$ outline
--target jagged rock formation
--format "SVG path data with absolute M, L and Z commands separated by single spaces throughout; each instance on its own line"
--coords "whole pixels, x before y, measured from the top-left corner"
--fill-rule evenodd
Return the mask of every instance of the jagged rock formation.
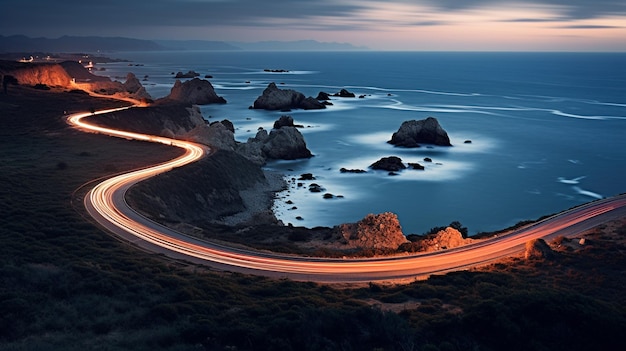
M 293 118 L 292 117 L 287 115 L 284 115 L 274 122 L 273 128 L 275 129 L 279 129 L 282 127 L 295 127 Z
M 187 78 L 194 78 L 199 76 L 200 74 L 192 70 L 191 70 L 186 73 L 178 72 L 177 72 L 174 78 L 178 79 Z
M 316 98 L 316 99 L 320 101 L 325 101 L 330 100 L 330 95 L 327 93 L 322 91 L 321 90 Z
M 440 125 L 437 119 L 433 117 L 429 117 L 423 120 L 412 120 L 403 122 L 401 126 L 397 132 L 393 133 L 391 140 L 387 142 L 396 146 L 406 147 L 419 147 L 420 143 L 437 145 L 442 146 L 451 146 L 450 140 L 445 130 Z
M 198 126 L 183 136 L 184 139 L 191 140 L 202 144 L 206 144 L 224 150 L 235 151 L 237 144 L 234 138 L 234 132 L 229 127 L 228 123 L 222 122 L 216 122 L 207 126 L 206 123 Z
M 445 249 L 448 249 L 465 245 L 472 243 L 475 239 L 468 238 L 464 238 L 461 232 L 451 227 L 448 227 L 443 230 L 441 230 L 434 235 L 430 235 L 420 240 L 419 244 L 421 248 L 420 251 L 427 252 L 437 251 Z
M 247 142 L 238 144 L 237 151 L 250 160 L 260 165 L 265 164 L 267 159 L 282 159 L 289 160 L 303 158 L 309 158 L 313 156 L 307 147 L 304 138 L 297 128 L 293 126 L 293 118 L 289 116 L 281 116 L 281 118 L 274 123 L 275 128 L 268 133 L 265 129 L 259 129 L 254 138 L 249 138 Z
M 524 257 L 528 260 L 531 259 L 550 259 L 554 256 L 554 252 L 546 242 L 542 239 L 535 239 L 527 242 L 526 241 Z
M 312 153 L 308 149 L 301 133 L 294 127 L 285 126 L 278 129 L 273 129 L 269 134 L 262 142 L 263 144 L 261 148 L 262 151 L 265 156 L 270 159 L 280 159 L 289 160 L 313 157 Z
M 348 223 L 339 225 L 334 228 L 340 235 L 347 246 L 360 249 L 390 249 L 394 250 L 407 241 L 403 233 L 397 217 L 394 213 L 387 212 L 380 214 L 368 214 L 365 218 L 358 222 L 354 223 Z
M 354 98 L 355 96 L 355 94 L 345 89 L 341 89 L 340 92 L 334 94 L 333 96 L 339 97 L 350 98 Z
M 126 80 L 123 84 L 125 91 L 131 94 L 137 98 L 146 100 L 150 100 L 153 98 L 149 94 L 145 89 L 137 77 L 132 73 L 128 73 L 126 79 Z
M 215 103 L 227 103 L 224 98 L 217 95 L 211 83 L 207 80 L 195 78 L 182 83 L 180 80 L 177 80 L 171 90 L 169 95 L 157 101 L 159 103 L 169 103 L 174 102 L 201 105 Z
M 323 109 L 327 107 L 312 97 L 306 97 L 301 93 L 291 89 L 279 89 L 273 81 L 254 102 L 252 108 L 256 109 L 275 110 L 283 110 L 283 111 L 300 108 L 301 109 Z

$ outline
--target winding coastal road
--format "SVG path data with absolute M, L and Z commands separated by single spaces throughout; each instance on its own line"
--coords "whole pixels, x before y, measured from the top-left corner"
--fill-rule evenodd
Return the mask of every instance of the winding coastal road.
M 170 257 L 208 266 L 219 270 L 288 278 L 296 280 L 323 282 L 363 282 L 420 279 L 435 274 L 465 269 L 489 263 L 502 258 L 523 253 L 526 241 L 538 238 L 550 239 L 560 235 L 575 236 L 608 220 L 626 217 L 626 194 L 585 204 L 512 232 L 457 248 L 422 254 L 358 259 L 340 259 L 305 257 L 244 250 L 205 241 L 182 234 L 142 216 L 127 205 L 124 194 L 133 185 L 148 178 L 195 161 L 212 153 L 209 147 L 191 142 L 100 127 L 84 122 L 83 118 L 93 113 L 81 113 L 68 116 L 67 122 L 83 130 L 119 137 L 160 143 L 185 149 L 184 155 L 167 162 L 116 176 L 99 183 L 85 196 L 84 203 L 89 214 L 101 225 L 118 236 L 144 249 L 163 254 Z M 121 108 L 94 112 L 100 114 L 125 109 Z

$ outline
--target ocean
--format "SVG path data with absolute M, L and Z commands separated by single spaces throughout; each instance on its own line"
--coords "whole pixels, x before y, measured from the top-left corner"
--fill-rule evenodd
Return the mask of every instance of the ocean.
M 229 102 L 224 105 L 208 105 L 200 108 L 208 122 L 226 119 L 234 122 L 236 139 L 244 142 L 260 128 L 271 129 L 274 121 L 284 114 L 292 115 L 314 157 L 304 160 L 270 162 L 266 168 L 283 172 L 288 180 L 310 172 L 325 192 L 313 193 L 294 182 L 289 190 L 279 193 L 274 208 L 279 219 L 295 226 L 330 226 L 359 220 L 369 213 L 393 212 L 397 214 L 405 234 L 422 234 L 431 228 L 459 220 L 471 234 L 502 229 L 523 220 L 529 220 L 564 210 L 583 203 L 626 192 L 626 53 L 524 53 L 346 52 L 240 52 L 172 51 L 166 52 L 124 52 L 109 56 L 133 61 L 96 65 L 106 70 L 95 73 L 123 81 L 128 71 L 135 74 L 155 99 L 167 95 L 175 80 L 173 73 L 193 70 L 209 78 L 217 93 Z M 333 98 L 327 110 L 280 112 L 248 109 L 271 81 L 284 89 L 294 89 L 314 98 L 321 91 L 333 94 L 344 88 L 356 94 L 358 98 Z M 404 121 L 430 117 L 435 117 L 450 136 L 452 147 L 398 148 L 386 143 Z M 398 156 L 405 162 L 419 162 L 425 170 L 404 170 L 396 176 L 367 169 L 370 164 L 385 156 Z M 342 168 L 369 170 L 363 174 L 341 173 Z M 264 69 L 283 69 L 289 72 L 273 73 Z M 336 195 L 331 199 L 322 198 L 324 193 Z

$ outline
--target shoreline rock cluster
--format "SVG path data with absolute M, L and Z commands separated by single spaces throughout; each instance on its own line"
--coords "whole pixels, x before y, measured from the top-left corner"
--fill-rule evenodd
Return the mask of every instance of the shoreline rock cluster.
M 228 120 L 210 123 L 203 118 L 197 105 L 203 104 L 226 103 L 225 99 L 217 95 L 210 81 L 197 78 L 197 73 L 191 71 L 186 74 L 181 73 L 175 78 L 191 78 L 183 83 L 177 79 L 167 97 L 154 101 L 134 74 L 129 73 L 124 83 L 93 75 L 77 62 L 52 65 L 21 67 L 14 71 L 20 84 L 47 84 L 64 89 L 78 88 L 116 97 L 131 97 L 151 104 L 150 108 L 132 109 L 92 118 L 105 125 L 146 133 L 190 140 L 210 145 L 218 149 L 212 156 L 182 170 L 177 169 L 139 184 L 129 191 L 129 201 L 137 205 L 138 209 L 150 208 L 152 212 L 145 215 L 173 223 L 213 222 L 231 226 L 270 224 L 281 225 L 270 209 L 276 192 L 285 189 L 286 183 L 281 175 L 265 172 L 260 167 L 269 159 L 293 159 L 313 157 L 291 116 L 280 116 L 271 131 L 260 129 L 255 136 L 244 143 L 234 141 L 234 125 Z M 358 222 L 338 225 L 333 230 L 345 249 L 374 250 L 396 250 L 407 243 L 395 213 L 383 213 L 378 215 L 370 214 Z M 316 99 L 290 89 L 280 89 L 271 82 L 251 108 L 271 110 L 310 109 L 325 109 L 330 97 L 355 98 L 355 94 L 344 89 L 332 95 L 320 91 Z M 406 121 L 393 136 L 389 143 L 404 147 L 417 147 L 421 143 L 450 146 L 449 138 L 436 119 L 430 117 L 423 121 Z M 385 169 L 392 172 L 407 168 L 398 157 L 389 157 L 371 164 L 372 169 Z M 366 171 L 342 169 L 342 172 L 362 173 Z M 419 164 L 409 164 L 409 168 L 424 169 Z M 176 186 L 176 192 L 169 191 Z

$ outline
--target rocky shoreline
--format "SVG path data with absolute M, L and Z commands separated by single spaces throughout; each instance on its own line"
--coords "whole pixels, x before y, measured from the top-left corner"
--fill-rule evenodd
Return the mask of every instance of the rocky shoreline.
M 267 181 L 267 185 L 260 185 L 239 191 L 246 209 L 235 214 L 221 219 L 222 223 L 229 226 L 239 226 L 248 223 L 262 216 L 270 220 L 276 220 L 272 211 L 273 202 L 275 198 L 275 194 L 285 189 L 287 184 L 283 174 L 273 171 L 263 170 L 265 178 Z
M 131 72 L 124 83 L 93 76 L 76 62 L 47 65 L 19 65 L 14 63 L 2 65 L 0 71 L 4 76 L 14 77 L 18 84 L 42 86 L 58 91 L 94 91 L 114 98 L 141 101 L 145 107 L 89 117 L 93 123 L 115 128 L 187 140 L 209 145 L 215 152 L 209 157 L 181 169 L 177 169 L 139 183 L 128 191 L 127 200 L 131 206 L 147 217 L 178 229 L 191 235 L 241 243 L 252 247 L 285 250 L 295 253 L 313 253 L 335 256 L 351 255 L 364 256 L 395 254 L 412 251 L 424 245 L 413 245 L 404 235 L 396 215 L 392 213 L 368 214 L 360 222 L 340 224 L 332 228 L 318 228 L 310 229 L 285 225 L 275 217 L 272 208 L 278 192 L 286 189 L 287 183 L 282 174 L 265 170 L 261 167 L 270 159 L 298 159 L 312 156 L 292 117 L 283 115 L 279 118 L 270 132 L 260 129 L 255 137 L 244 143 L 235 141 L 233 124 L 227 121 L 207 123 L 196 104 L 227 103 L 215 91 L 209 81 L 195 78 L 183 82 L 176 80 L 169 95 L 155 101 L 147 93 L 137 78 Z M 325 108 L 331 96 L 342 98 L 355 98 L 354 94 L 344 89 L 333 95 L 321 91 L 317 99 L 307 97 L 296 91 L 279 89 L 272 82 L 254 104 L 253 108 L 284 111 L 294 108 Z M 440 143 L 450 145 L 445 132 L 434 118 L 423 121 L 412 121 L 403 125 L 393 138 L 397 146 L 415 147 L 422 143 Z M 449 237 L 462 237 L 455 228 L 443 232 Z M 78 76 L 85 82 L 78 82 L 72 78 Z

